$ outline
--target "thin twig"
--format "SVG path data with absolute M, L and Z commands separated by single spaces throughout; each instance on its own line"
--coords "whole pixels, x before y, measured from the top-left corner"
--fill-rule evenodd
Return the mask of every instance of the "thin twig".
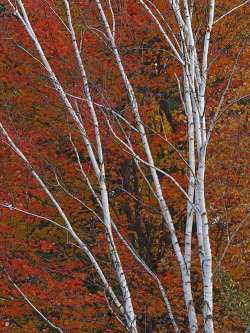
M 14 210 L 30 216 L 46 221 L 51 223 L 59 228 L 63 229 L 67 231 L 69 231 L 70 230 L 66 227 L 62 225 L 61 225 L 54 221 L 49 218 L 39 215 L 35 213 L 30 212 L 12 205 L 12 204 L 5 202 L 4 203 L 0 203 L 0 206 L 4 207 L 10 210 Z
M 47 325 L 51 327 L 52 329 L 56 330 L 61 333 L 64 333 L 64 331 L 59 327 L 54 324 L 39 310 L 38 309 L 30 300 L 26 295 L 19 287 L 14 281 L 8 273 L 4 270 L 8 279 L 15 288 L 22 296 L 23 298 L 32 308 L 41 318 L 41 319 L 45 321 Z
M 219 17 L 219 18 L 215 20 L 213 24 L 215 24 L 225 17 L 227 16 L 236 10 L 248 3 L 249 3 L 250 0 L 246 0 L 246 1 L 237 6 L 233 8 L 229 11 L 223 15 Z
M 214 279 L 221 267 L 222 262 L 227 253 L 228 250 L 233 241 L 240 230 L 248 221 L 248 220 L 250 216 L 250 210 L 247 215 L 245 217 L 239 224 L 232 234 L 229 240 L 218 263 L 213 273 L 213 277 Z

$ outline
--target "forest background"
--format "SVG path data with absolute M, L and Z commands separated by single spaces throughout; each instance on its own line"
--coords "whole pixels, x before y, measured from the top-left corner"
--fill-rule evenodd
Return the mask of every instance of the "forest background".
M 84 332 L 165 332 L 202 332 L 204 317 L 203 273 L 199 258 L 199 243 L 196 223 L 191 226 L 193 248 L 191 272 L 192 289 L 198 328 L 190 328 L 191 314 L 183 296 L 183 282 L 171 237 L 159 208 L 154 180 L 148 163 L 143 163 L 147 158 L 131 108 L 128 95 L 114 57 L 114 49 L 95 1 L 88 0 L 62 1 L 23 0 L 32 26 L 48 60 L 78 117 L 84 124 L 91 142 L 96 140 L 96 125 L 91 117 L 87 89 L 83 94 L 82 72 L 76 59 L 67 6 L 69 4 L 76 39 L 87 75 L 89 89 L 96 111 L 102 143 L 103 160 L 99 162 L 100 169 L 105 163 L 105 184 L 108 195 L 109 212 L 119 232 L 113 232 L 114 242 L 124 270 L 136 316 L 137 328 L 129 326 L 130 313 L 122 313 L 104 285 L 96 268 L 65 226 L 55 204 L 34 177 L 34 170 L 60 204 L 77 234 L 95 257 L 118 299 L 124 298 L 113 257 L 112 241 L 106 229 L 101 183 L 96 177 L 92 161 L 76 126 L 60 96 L 34 42 L 25 29 L 26 18 L 22 9 L 22 1 L 3 1 L 0 5 L 0 118 L 1 122 L 0 171 L 0 332 L 7 332 Z M 213 263 L 213 284 L 214 300 L 213 319 L 215 332 L 246 332 L 250 321 L 249 166 L 249 109 L 250 105 L 249 2 L 218 0 L 216 4 L 210 46 L 204 111 L 211 137 L 207 149 L 205 187 L 206 206 Z M 178 58 L 162 33 L 155 17 L 177 46 L 180 35 L 173 6 L 176 1 L 108 1 L 102 3 L 105 12 L 138 104 L 141 118 L 157 168 L 156 172 L 169 209 L 181 249 L 185 246 L 187 211 L 187 197 L 190 177 L 188 123 L 185 108 L 182 67 Z M 188 1 L 192 17 L 192 29 L 199 58 L 208 28 L 211 1 Z M 161 292 L 159 285 L 165 290 L 171 306 L 172 318 Z M 19 147 L 29 162 L 25 162 L 15 147 Z M 98 144 L 93 144 L 94 154 L 99 155 Z M 187 23 L 184 6 L 180 10 Z M 123 135 L 127 146 L 118 139 Z M 193 194 L 191 209 L 196 203 Z M 142 5 L 147 5 L 153 16 Z

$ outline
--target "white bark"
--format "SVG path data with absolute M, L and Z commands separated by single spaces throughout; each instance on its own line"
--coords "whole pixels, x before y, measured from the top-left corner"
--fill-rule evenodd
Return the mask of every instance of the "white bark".
M 188 314 L 190 329 L 192 333 L 197 331 L 197 322 L 194 307 L 189 270 L 188 270 L 177 238 L 172 218 L 165 200 L 162 191 L 155 165 L 149 145 L 146 133 L 139 113 L 138 106 L 134 91 L 127 76 L 123 66 L 122 61 L 117 48 L 116 43 L 113 37 L 104 11 L 100 1 L 96 0 L 96 3 L 102 19 L 114 53 L 117 65 L 127 91 L 132 111 L 135 117 L 137 125 L 141 138 L 141 139 L 148 162 L 149 166 L 156 190 L 157 198 L 164 220 L 169 230 L 172 243 L 180 268 L 182 276 L 183 288 L 184 296 Z
M 105 177 L 104 156 L 103 158 L 102 144 L 101 140 L 99 124 L 92 99 L 89 87 L 88 80 L 84 65 L 82 61 L 79 49 L 77 44 L 75 32 L 73 27 L 69 3 L 67 0 L 63 0 L 65 5 L 68 19 L 68 24 L 77 61 L 80 71 L 83 83 L 84 93 L 87 99 L 87 103 L 90 111 L 93 123 L 95 134 L 98 158 L 99 160 L 99 171 L 96 175 L 98 179 L 100 188 L 103 215 L 107 238 L 109 245 L 111 256 L 116 272 L 122 293 L 123 297 L 123 301 L 125 309 L 126 317 L 128 327 L 131 332 L 137 332 L 135 315 L 132 303 L 131 297 L 126 278 L 114 241 L 112 233 L 108 194 L 106 186 Z M 113 34 L 114 37 L 114 30 Z

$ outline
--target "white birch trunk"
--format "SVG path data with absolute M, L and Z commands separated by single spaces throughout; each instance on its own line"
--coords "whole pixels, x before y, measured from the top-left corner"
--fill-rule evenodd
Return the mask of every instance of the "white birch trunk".
M 117 278 L 119 282 L 123 297 L 123 301 L 125 309 L 125 315 L 127 323 L 129 330 L 133 333 L 137 333 L 135 313 L 134 312 L 130 293 L 126 279 L 119 256 L 114 241 L 112 233 L 110 212 L 109 209 L 109 202 L 105 179 L 105 173 L 104 160 L 99 125 L 92 99 L 89 87 L 88 80 L 84 66 L 77 43 L 75 33 L 72 22 L 70 8 L 68 1 L 64 0 L 65 5 L 68 19 L 69 30 L 70 30 L 73 46 L 81 75 L 83 83 L 83 88 L 87 101 L 93 122 L 95 134 L 98 158 L 99 160 L 99 171 L 97 175 L 98 180 L 100 188 L 101 195 L 101 199 L 104 223 L 106 228 L 106 233 L 110 251 L 112 260 L 116 271 Z
M 140 134 L 142 143 L 145 151 L 150 168 L 151 174 L 155 185 L 157 197 L 162 214 L 169 231 L 173 247 L 179 264 L 182 276 L 183 288 L 185 300 L 186 305 L 188 314 L 190 329 L 190 333 L 195 333 L 197 330 L 197 322 L 194 307 L 192 294 L 191 285 L 190 275 L 188 270 L 182 253 L 179 244 L 176 234 L 175 230 L 170 213 L 163 195 L 161 187 L 150 148 L 148 142 L 144 127 L 140 116 L 136 99 L 133 89 L 125 72 L 117 47 L 102 6 L 99 0 L 95 0 L 97 5 L 101 16 L 114 53 L 116 61 L 126 88 L 130 102 L 131 108 L 136 120 L 138 129 Z

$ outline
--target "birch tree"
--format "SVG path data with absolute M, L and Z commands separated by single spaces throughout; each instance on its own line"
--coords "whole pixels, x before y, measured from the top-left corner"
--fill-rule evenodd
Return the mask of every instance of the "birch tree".
M 157 275 L 143 259 L 129 241 L 119 230 L 111 205 L 114 194 L 109 192 L 110 180 L 106 175 L 109 165 L 105 157 L 106 144 L 105 135 L 109 135 L 115 143 L 133 162 L 137 172 L 157 203 L 160 214 L 170 238 L 182 283 L 182 289 L 189 329 L 190 333 L 201 331 L 208 333 L 214 333 L 213 314 L 213 284 L 212 253 L 211 249 L 205 185 L 207 148 L 214 128 L 224 106 L 226 97 L 232 80 L 233 72 L 218 104 L 208 122 L 206 109 L 207 89 L 210 61 L 209 55 L 214 24 L 248 4 L 247 0 L 217 18 L 216 14 L 215 1 L 209 0 L 204 20 L 201 24 L 202 42 L 197 39 L 194 21 L 196 1 L 168 1 L 164 11 L 160 10 L 155 2 L 139 0 L 136 8 L 142 12 L 156 31 L 171 55 L 171 65 L 177 66 L 173 71 L 179 96 L 178 102 L 186 121 L 186 134 L 187 158 L 164 135 L 164 123 L 159 137 L 171 146 L 185 165 L 188 180 L 187 187 L 182 184 L 163 167 L 159 166 L 154 154 L 154 147 L 151 143 L 150 132 L 144 120 L 137 92 L 128 73 L 125 57 L 119 46 L 119 33 L 118 16 L 115 2 L 94 0 L 96 20 L 100 22 L 100 27 L 91 29 L 104 41 L 107 51 L 111 53 L 111 63 L 123 85 L 124 93 L 127 97 L 128 112 L 123 113 L 100 100 L 91 82 L 91 76 L 86 59 L 86 47 L 84 37 L 79 35 L 79 28 L 75 23 L 72 10 L 73 4 L 66 0 L 60 1 L 63 14 L 58 13 L 52 2 L 46 2 L 47 8 L 61 24 L 65 32 L 65 39 L 70 40 L 72 51 L 78 74 L 76 81 L 81 85 L 81 96 L 75 96 L 67 92 L 65 86 L 46 51 L 41 38 L 35 28 L 29 3 L 21 0 L 13 1 L 8 0 L 8 10 L 25 30 L 28 37 L 32 44 L 32 52 L 22 47 L 24 52 L 42 67 L 66 112 L 68 118 L 74 131 L 78 133 L 80 144 L 75 144 L 69 129 L 71 148 L 75 155 L 80 175 L 97 203 L 96 211 L 89 207 L 86 202 L 75 196 L 65 188 L 55 171 L 55 179 L 57 186 L 68 196 L 90 210 L 104 227 L 107 247 L 111 259 L 112 269 L 115 273 L 119 291 L 115 290 L 102 268 L 95 255 L 73 225 L 63 206 L 57 199 L 50 187 L 36 169 L 27 151 L 16 142 L 4 119 L 0 124 L 2 141 L 15 153 L 51 202 L 61 219 L 62 224 L 46 219 L 56 227 L 62 229 L 70 235 L 73 245 L 81 250 L 88 258 L 98 275 L 108 299 L 107 304 L 126 331 L 133 333 L 139 332 L 137 318 L 127 272 L 124 267 L 117 245 L 118 239 L 157 286 L 164 303 L 173 331 L 182 332 L 175 317 L 172 303 L 164 286 Z M 197 312 L 193 290 L 192 270 L 193 240 L 198 242 L 199 255 L 203 292 L 203 324 L 198 323 Z M 178 233 L 171 209 L 171 198 L 162 185 L 163 178 L 171 182 L 179 192 L 181 199 L 185 201 L 185 230 L 183 240 Z M 16 289 L 49 326 L 63 333 L 63 329 L 42 314 L 14 282 Z M 95 179 L 91 179 L 83 168 L 79 151 L 83 149 L 90 163 Z M 46 218 L 17 207 L 13 203 L 3 202 L 2 207 L 38 218 Z M 112 87 L 107 87 L 105 94 L 113 94 Z M 174 26 L 169 25 L 169 15 L 174 18 Z M 79 106 L 80 101 L 85 103 L 84 109 Z M 133 134 L 137 139 L 137 143 L 132 139 Z M 79 2 L 79 11 L 83 10 Z M 156 63 L 155 70 L 160 65 Z M 83 23 L 84 30 L 87 23 Z

